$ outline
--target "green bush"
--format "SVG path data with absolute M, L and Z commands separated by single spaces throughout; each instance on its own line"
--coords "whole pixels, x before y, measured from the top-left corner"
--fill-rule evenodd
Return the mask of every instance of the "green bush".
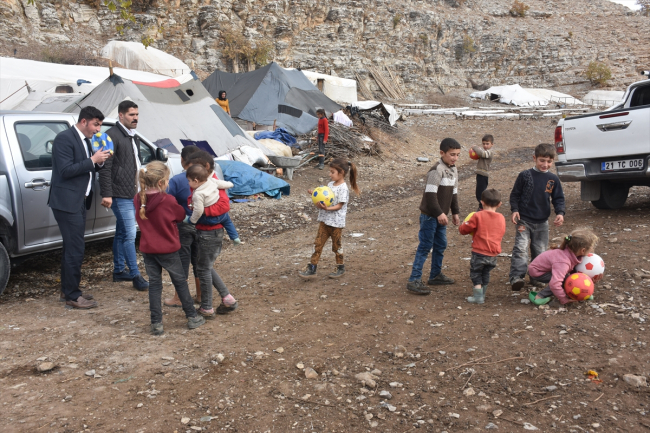
M 402 19 L 402 16 L 399 14 L 398 14 L 393 17 L 393 27 L 394 29 L 398 26 Z
M 521 1 L 517 0 L 515 0 L 510 10 L 511 15 L 515 16 L 516 17 L 525 17 L 526 14 L 530 7 Z
M 591 61 L 584 73 L 587 79 L 593 84 L 603 85 L 612 78 L 611 70 L 607 64 L 601 62 Z

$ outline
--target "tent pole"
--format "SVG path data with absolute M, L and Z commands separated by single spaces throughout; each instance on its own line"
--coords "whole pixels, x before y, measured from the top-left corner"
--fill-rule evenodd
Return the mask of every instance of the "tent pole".
M 113 61 L 109 60 L 109 77 L 112 77 L 114 75 L 113 71 L 112 62 Z

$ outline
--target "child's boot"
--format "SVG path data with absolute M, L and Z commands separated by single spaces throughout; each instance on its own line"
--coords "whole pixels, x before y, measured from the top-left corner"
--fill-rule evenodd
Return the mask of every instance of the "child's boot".
M 205 320 L 204 317 L 199 314 L 197 314 L 197 316 L 189 318 L 188 319 L 188 328 L 191 329 L 195 329 L 205 324 Z
M 345 272 L 345 265 L 341 264 L 339 264 L 336 269 L 335 272 L 328 274 L 329 278 L 335 278 L 333 279 L 340 278 Z
M 316 275 L 317 265 L 310 264 L 309 263 L 305 269 L 305 270 L 299 272 L 299 274 L 302 278 L 306 279 L 310 279 L 315 277 Z
M 175 291 L 174 294 L 173 298 L 169 298 L 164 300 L 164 304 L 165 306 L 174 307 L 181 307 L 182 305 L 177 293 Z
M 151 331 L 151 334 L 154 335 L 159 336 L 157 335 L 162 335 L 164 332 L 163 324 L 161 323 L 152 323 L 150 327 Z
M 484 296 L 483 287 L 479 287 L 481 288 L 473 288 L 473 296 L 467 297 L 467 301 L 470 303 L 483 304 L 484 302 Z
M 200 279 L 197 277 L 195 277 L 196 296 L 195 295 L 194 302 L 197 304 L 201 304 L 201 298 Z
M 237 238 L 233 239 L 233 244 L 236 245 L 242 245 L 244 242 L 241 241 L 240 238 Z

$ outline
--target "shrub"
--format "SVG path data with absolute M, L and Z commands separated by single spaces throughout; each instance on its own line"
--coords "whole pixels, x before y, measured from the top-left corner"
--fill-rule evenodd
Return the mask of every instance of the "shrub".
M 394 29 L 398 26 L 402 19 L 402 16 L 399 14 L 398 14 L 393 17 L 393 27 Z
M 611 70 L 607 64 L 601 62 L 591 61 L 584 73 L 587 79 L 593 84 L 603 85 L 612 78 Z
M 74 47 L 59 45 L 50 46 L 49 45 L 42 49 L 39 54 L 30 57 L 34 60 L 51 63 L 74 65 L 97 66 L 101 66 L 102 64 L 97 56 L 85 47 Z
M 515 16 L 516 17 L 525 17 L 526 14 L 530 7 L 521 1 L 517 0 L 515 0 L 510 10 L 511 15 Z
M 641 15 L 646 16 L 650 16 L 650 0 L 637 0 L 636 4 L 640 7 L 640 11 Z
M 456 46 L 455 52 L 455 56 L 458 61 L 460 61 L 467 55 L 476 52 L 476 48 L 475 43 L 472 37 L 468 35 L 465 35 L 462 42 Z

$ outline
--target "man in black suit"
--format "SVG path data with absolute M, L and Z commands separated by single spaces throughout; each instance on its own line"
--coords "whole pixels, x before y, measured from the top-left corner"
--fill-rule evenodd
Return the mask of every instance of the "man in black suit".
M 85 248 L 84 236 L 86 221 L 86 212 L 91 206 L 96 165 L 101 166 L 110 155 L 110 151 L 99 151 L 93 154 L 89 138 L 100 131 L 104 116 L 96 107 L 83 107 L 79 115 L 78 122 L 74 127 L 60 133 L 55 138 L 52 148 L 52 173 L 50 194 L 48 203 L 58 224 L 63 239 L 63 252 L 61 270 L 61 280 L 62 290 L 67 306 L 84 309 L 93 308 L 97 306 L 91 295 L 83 295 L 79 287 L 81 276 L 81 269 Z

